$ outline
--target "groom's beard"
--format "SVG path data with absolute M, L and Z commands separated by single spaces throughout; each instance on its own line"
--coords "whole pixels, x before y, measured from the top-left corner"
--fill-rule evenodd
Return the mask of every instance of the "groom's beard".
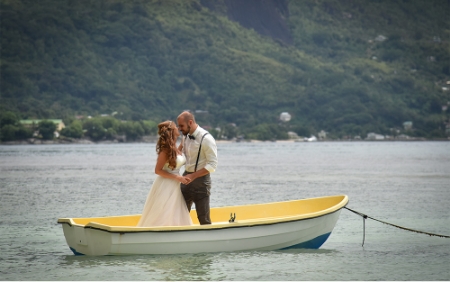
M 185 135 L 186 138 L 187 136 L 190 132 L 191 131 L 191 127 L 189 126 L 187 126 L 188 128 L 187 132 L 183 135 Z

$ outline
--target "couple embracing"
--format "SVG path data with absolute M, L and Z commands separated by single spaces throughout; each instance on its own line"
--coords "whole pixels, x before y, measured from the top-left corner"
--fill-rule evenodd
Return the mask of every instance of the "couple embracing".
M 137 227 L 193 225 L 189 213 L 194 203 L 199 224 L 211 224 L 210 213 L 210 199 L 211 180 L 210 173 L 214 172 L 218 163 L 216 143 L 212 135 L 202 128 L 196 123 L 194 115 L 186 111 L 178 116 L 177 123 L 170 121 L 161 122 L 158 126 L 158 133 L 159 137 L 156 147 L 156 151 L 158 155 L 155 170 L 157 176 L 151 188 L 144 206 L 141 218 L 138 223 Z M 178 147 L 176 143 L 181 131 L 184 135 Z M 185 172 L 180 176 L 179 171 L 184 164 Z

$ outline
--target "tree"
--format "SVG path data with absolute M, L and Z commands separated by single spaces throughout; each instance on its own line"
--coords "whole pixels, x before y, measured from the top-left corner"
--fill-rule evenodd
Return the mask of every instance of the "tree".
M 291 128 L 291 130 L 299 135 L 299 136 L 308 137 L 311 135 L 311 130 L 308 126 L 301 124 L 299 125 L 293 125 Z
M 0 119 L 0 127 L 2 127 L 5 125 L 16 125 L 18 121 L 18 119 L 14 112 L 7 111 L 7 112 L 1 114 Z
M 157 128 L 158 124 L 156 122 L 149 120 L 145 120 L 141 122 L 142 127 L 144 130 L 145 135 L 155 134 L 155 136 L 157 132 Z
M 288 134 L 284 131 L 285 130 L 276 124 L 271 124 L 265 123 L 267 124 L 260 124 L 253 128 L 247 137 L 248 139 L 267 140 L 285 140 L 289 138 Z
M 9 141 L 20 140 L 32 137 L 32 130 L 27 128 L 20 124 L 16 114 L 12 112 L 8 111 L 0 114 L 0 140 L 5 141 Z
M 81 121 L 77 120 L 74 120 L 70 125 L 66 127 L 61 130 L 61 135 L 72 138 L 81 138 L 83 135 L 83 130 Z
M 237 135 L 237 130 L 236 126 L 235 126 L 231 124 L 225 124 L 221 129 L 220 135 L 221 138 L 225 138 L 229 140 L 230 140 L 236 137 Z
M 1 140 L 4 141 L 11 141 L 15 140 L 15 136 L 16 128 L 14 125 L 8 124 L 6 125 L 4 125 L 1 129 Z
M 102 122 L 100 118 L 93 118 L 88 120 L 83 124 L 83 128 L 87 130 L 86 131 L 85 135 L 96 141 L 102 140 L 105 136 L 107 130 L 103 127 Z
M 139 122 L 127 122 L 124 127 L 124 131 L 127 138 L 127 140 L 133 141 L 136 140 L 144 135 L 144 130 Z
M 17 140 L 21 140 L 29 138 L 31 138 L 33 134 L 33 130 L 22 125 L 20 125 L 16 127 L 15 137 Z
M 56 129 L 56 124 L 51 121 L 47 120 L 42 120 L 44 121 L 39 122 L 38 127 L 39 132 L 44 140 L 50 140 L 54 138 L 54 133 Z

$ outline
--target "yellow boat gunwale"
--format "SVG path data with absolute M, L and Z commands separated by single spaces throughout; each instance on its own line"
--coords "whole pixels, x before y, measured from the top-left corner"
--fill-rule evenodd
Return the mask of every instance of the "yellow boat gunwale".
M 216 230 L 232 228 L 250 227 L 257 226 L 269 225 L 286 223 L 290 222 L 307 220 L 324 216 L 334 213 L 345 207 L 348 202 L 348 196 L 344 195 L 337 195 L 335 196 L 331 196 L 287 201 L 246 205 L 240 206 L 231 206 L 212 208 L 210 209 L 224 209 L 229 208 L 271 205 L 291 203 L 306 200 L 312 201 L 327 198 L 331 198 L 342 197 L 342 200 L 338 203 L 325 209 L 315 212 L 302 214 L 298 215 L 277 217 L 268 217 L 253 219 L 238 220 L 233 222 L 224 221 L 218 222 L 214 222 L 210 225 L 201 225 L 197 224 L 186 226 L 167 226 L 147 227 L 125 226 L 113 226 L 91 221 L 84 225 L 76 223 L 73 218 L 62 218 L 58 219 L 57 223 L 62 224 L 67 224 L 70 226 L 77 226 L 89 229 L 94 229 L 112 233 L 130 233 L 153 232 L 180 232 L 193 231 Z M 107 219 L 141 216 L 137 215 L 98 217 L 92 219 Z M 74 218 L 77 219 L 90 219 L 88 218 Z

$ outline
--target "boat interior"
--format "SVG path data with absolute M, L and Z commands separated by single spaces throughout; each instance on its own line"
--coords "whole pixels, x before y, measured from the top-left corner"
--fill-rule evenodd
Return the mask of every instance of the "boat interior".
M 210 227 L 231 223 L 252 224 L 268 224 L 278 222 L 305 219 L 325 215 L 336 211 L 344 207 L 348 202 L 348 198 L 345 194 L 344 195 L 330 196 L 287 201 L 236 206 L 215 207 L 211 209 L 211 217 L 212 223 Z M 101 217 L 79 218 L 62 218 L 58 219 L 58 223 L 68 223 L 82 226 L 94 223 L 101 225 L 112 227 L 136 227 L 141 215 L 132 215 Z M 195 227 L 200 225 L 197 218 L 195 208 L 189 212 Z

